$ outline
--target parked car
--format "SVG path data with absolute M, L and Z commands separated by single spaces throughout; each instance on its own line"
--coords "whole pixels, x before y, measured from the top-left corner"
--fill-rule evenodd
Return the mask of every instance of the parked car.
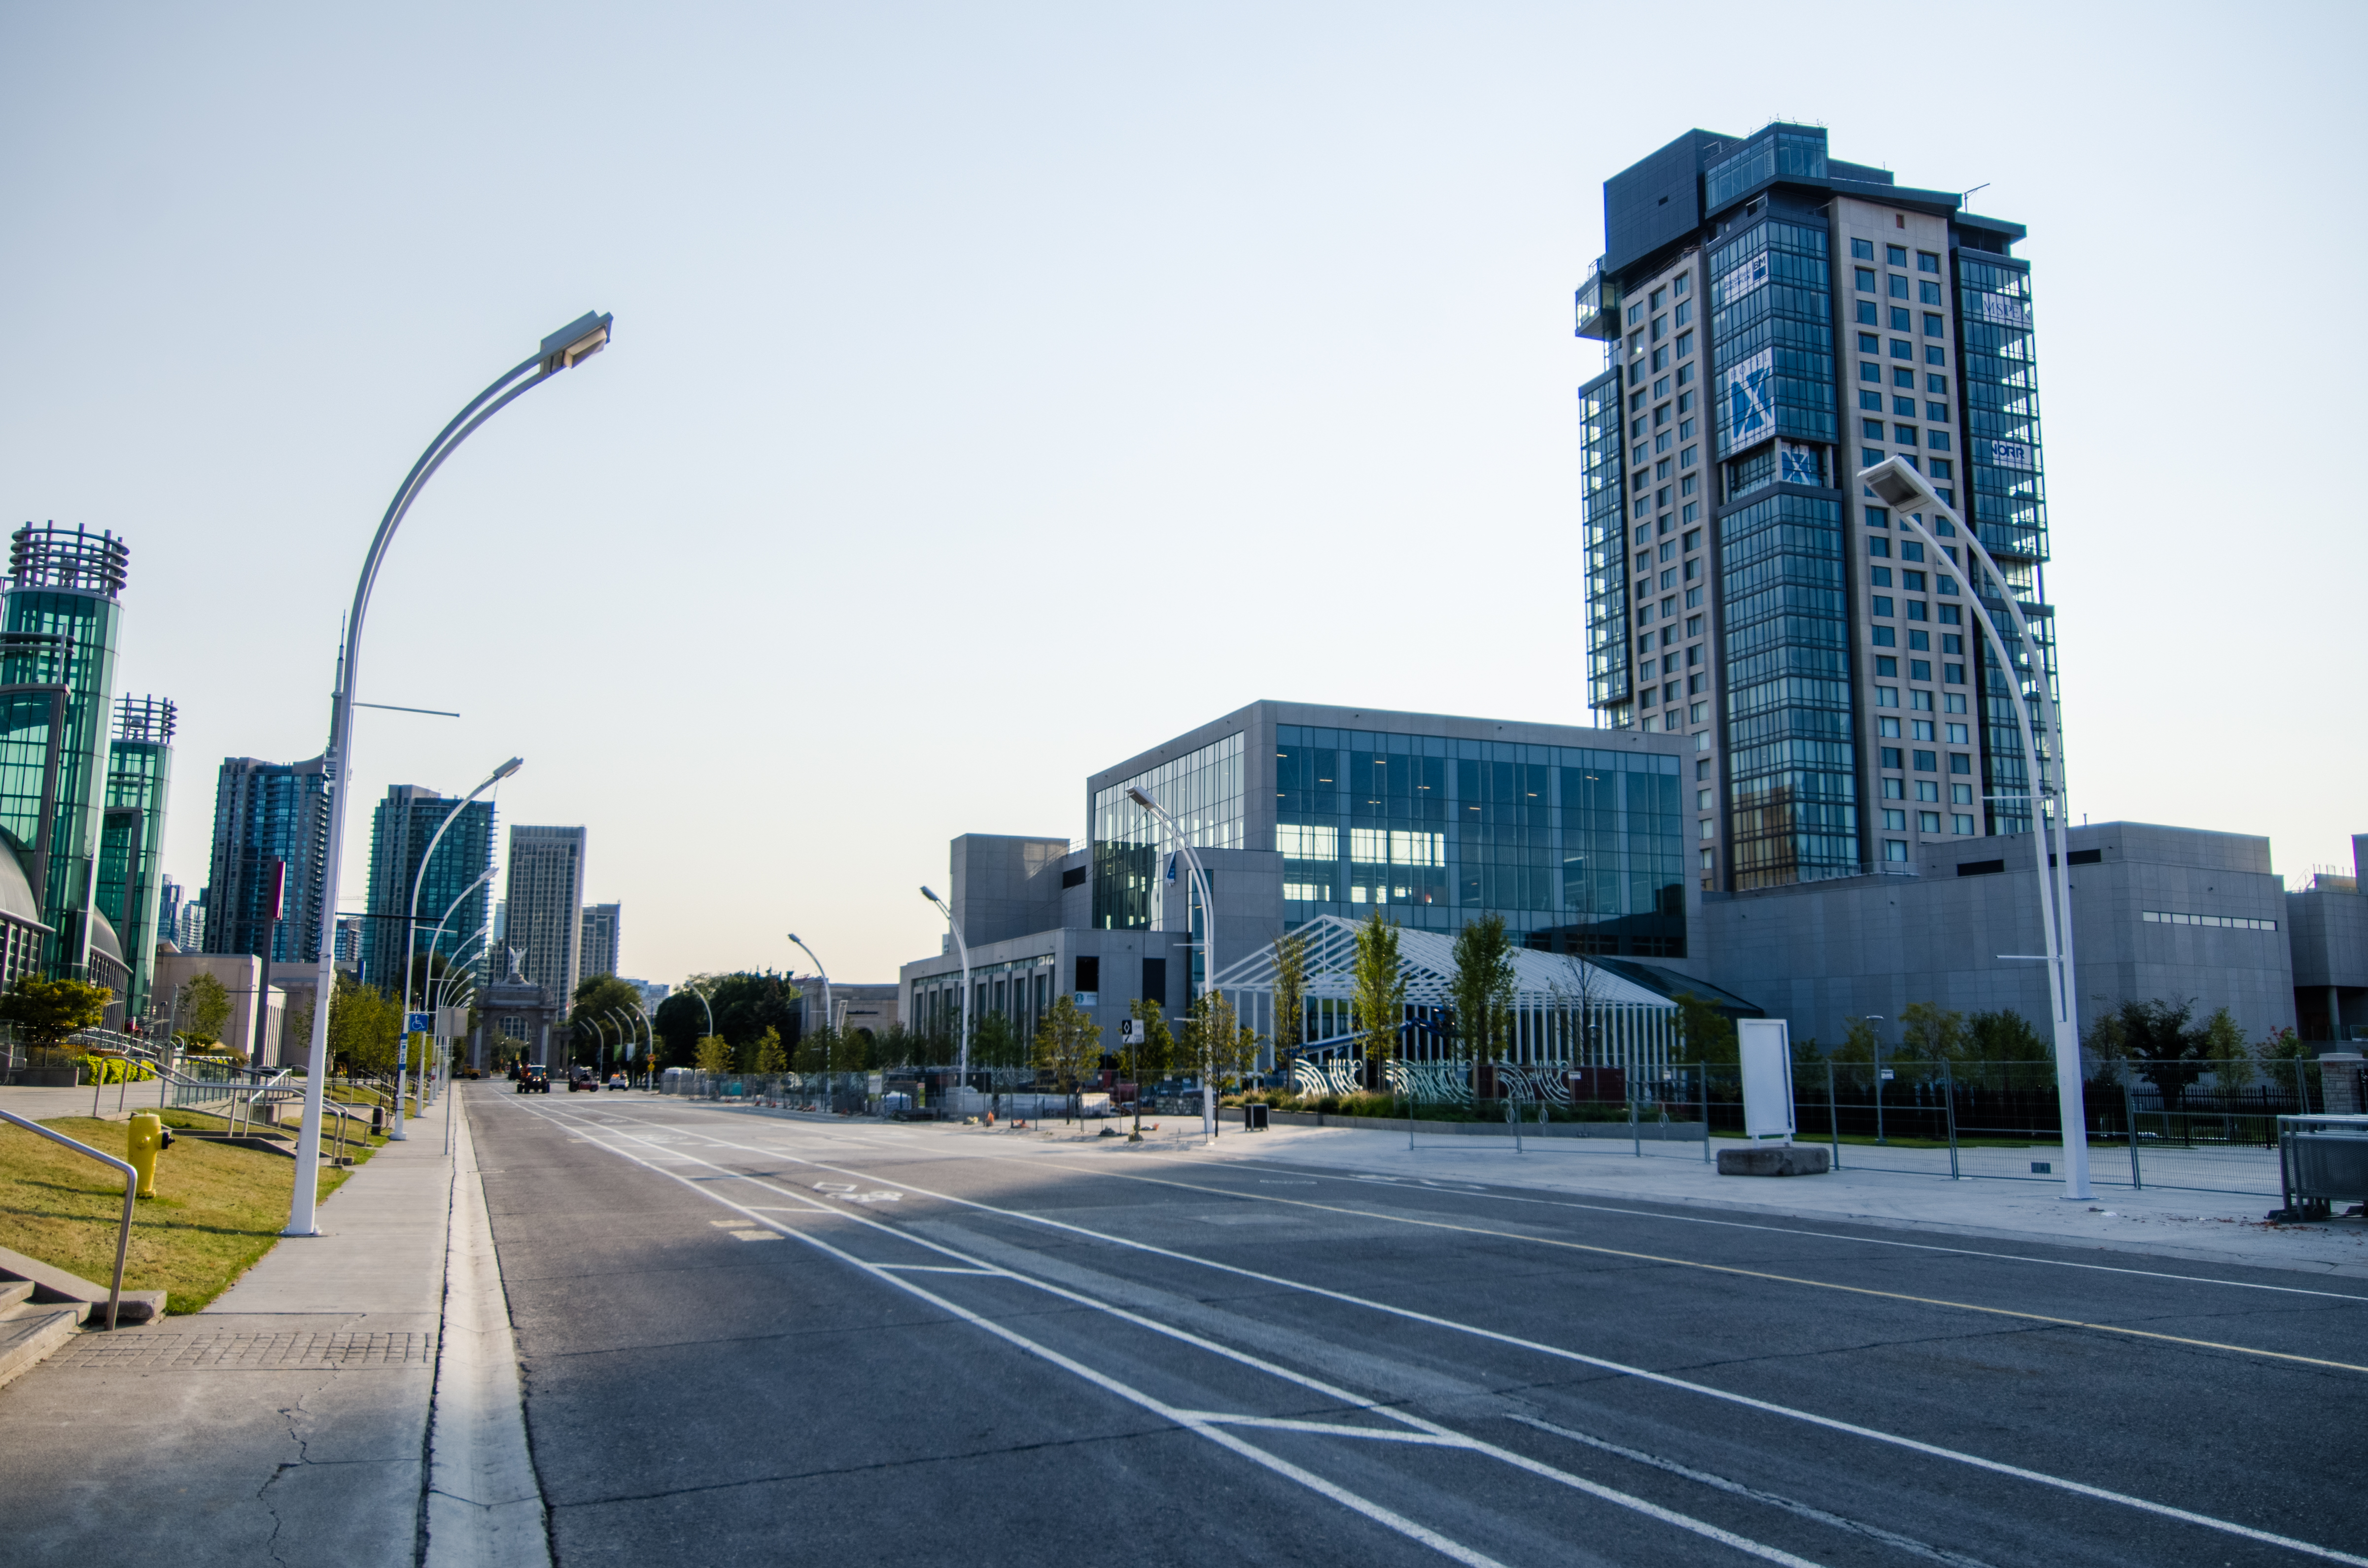
M 621 1073 L 613 1073 L 608 1081 L 607 1087 L 612 1091 L 625 1090 L 630 1088 L 629 1079 Z
M 550 1085 L 547 1073 L 539 1067 L 528 1066 L 518 1070 L 516 1093 L 549 1093 Z

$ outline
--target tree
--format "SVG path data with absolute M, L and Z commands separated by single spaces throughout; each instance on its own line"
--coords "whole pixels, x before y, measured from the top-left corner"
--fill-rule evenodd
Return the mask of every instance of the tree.
M 1845 1041 L 1832 1054 L 1832 1060 L 1839 1063 L 1873 1063 L 1882 1052 L 1882 1041 L 1871 1020 L 1861 1016 L 1847 1018 Z
M 1027 1042 L 1009 1017 L 1001 1011 L 988 1010 L 983 1013 L 973 1025 L 971 1040 L 971 1062 L 974 1068 L 1010 1070 L 1022 1065 L 1026 1058 Z
M 1974 1062 L 2048 1062 L 2054 1059 L 2053 1042 L 2020 1014 L 2009 1008 L 1972 1014 L 1966 1020 L 1966 1060 Z
M 1035 1065 L 1053 1074 L 1065 1093 L 1075 1096 L 1079 1080 L 1099 1061 L 1100 1028 L 1076 1005 L 1072 994 L 1063 992 L 1043 1016 L 1036 1039 Z
M 2153 1085 L 2162 1096 L 2166 1110 L 2176 1109 L 2181 1095 L 2207 1068 L 2204 1054 L 2207 1030 L 2192 1023 L 2194 1000 L 2183 1002 L 2125 1000 L 2092 1031 L 2092 1041 L 2100 1039 L 2112 1055 L 2130 1061 L 2136 1074 Z
M 786 1069 L 786 1051 L 777 1029 L 768 1027 L 756 1042 L 755 1070 L 757 1074 L 770 1076 L 780 1074 Z
M 1677 1059 L 1690 1063 L 1732 1065 L 1739 1063 L 1737 1036 L 1733 1021 L 1713 1004 L 1689 992 L 1680 992 L 1671 998 L 1679 1011 L 1680 1043 Z
M 340 971 L 334 986 L 327 1033 L 331 1055 L 350 1073 L 383 1074 L 393 1071 L 402 1060 L 402 1027 L 404 1021 L 400 1005 L 393 997 Z
M 2257 1074 L 2256 1063 L 2242 1029 L 2226 1006 L 2218 1007 L 2203 1027 L 2203 1056 L 2221 1089 L 2240 1089 L 2250 1084 Z
M 762 972 L 742 971 L 726 974 L 693 974 L 661 1004 L 653 1020 L 672 1061 L 695 1052 L 697 1042 L 706 1031 L 708 1013 L 712 1012 L 715 1033 L 735 1048 L 751 1045 L 768 1027 L 776 1028 L 787 1043 L 800 1040 L 802 992 L 785 977 L 769 970 Z
M 6 994 L 0 994 L 0 1018 L 15 1025 L 31 1045 L 55 1047 L 74 1034 L 100 1024 L 114 995 L 110 988 L 71 979 L 46 980 L 25 974 Z M 222 1011 L 226 1017 L 228 1006 L 226 999 Z
M 1901 1015 L 1903 1052 L 1915 1060 L 1932 1061 L 1954 1060 L 1961 1055 L 1967 1037 L 1964 1014 L 1946 1010 L 1929 1001 L 1907 1004 Z
M 569 1021 L 597 1034 L 624 1028 L 624 1038 L 618 1042 L 620 1053 L 639 1031 L 640 990 L 609 973 L 583 978 L 574 991 Z
M 2267 1062 L 2313 1061 L 2316 1054 L 2292 1028 L 2282 1028 L 2266 1033 L 2255 1048 L 2260 1057 Z
M 867 1070 L 874 1042 L 872 1037 L 861 1029 L 841 1028 L 833 1031 L 833 1043 L 830 1054 L 831 1072 L 854 1073 Z
M 1292 931 L 1278 938 L 1274 948 L 1277 970 L 1273 1001 L 1274 1040 L 1278 1067 L 1293 1059 L 1304 1040 L 1305 1003 L 1306 956 L 1305 938 Z
M 1134 1117 L 1136 1133 L 1141 1129 L 1143 1092 L 1159 1076 L 1164 1075 L 1175 1054 L 1174 1037 L 1157 999 L 1138 997 L 1130 1002 L 1130 1016 L 1142 1026 L 1143 1040 L 1126 1046 L 1122 1057 L 1122 1071 L 1135 1083 Z
M 1455 1035 L 1463 1052 L 1470 1060 L 1494 1059 L 1507 1031 L 1516 983 L 1512 948 L 1502 916 L 1492 914 L 1466 923 L 1456 934 L 1453 946 L 1454 972 L 1451 989 L 1453 999 Z
M 199 1043 L 211 1046 L 219 1042 L 232 1009 L 227 990 L 213 973 L 199 971 L 180 987 L 178 1005 L 181 1032 Z
M 1376 909 L 1357 931 L 1352 1007 L 1366 1061 L 1378 1084 L 1387 1085 L 1387 1063 L 1395 1057 L 1403 1019 L 1406 984 L 1400 966 L 1399 928 Z
M 797 1044 L 795 1054 L 796 1069 L 803 1074 L 827 1073 L 833 1041 L 833 1031 L 826 1026 L 822 1028 L 802 1036 Z
M 730 1070 L 732 1048 L 722 1036 L 710 1034 L 700 1038 L 694 1049 L 695 1062 L 699 1070 L 706 1074 L 721 1075 Z

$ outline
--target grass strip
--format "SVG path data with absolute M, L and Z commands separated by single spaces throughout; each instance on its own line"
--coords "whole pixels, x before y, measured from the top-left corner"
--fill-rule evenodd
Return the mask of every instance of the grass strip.
M 195 1312 L 210 1303 L 270 1249 L 286 1221 L 297 1167 L 293 1160 L 269 1152 L 186 1137 L 159 1155 L 155 1198 L 138 1201 L 125 1266 L 125 1289 L 165 1290 L 168 1313 Z M 103 1285 L 110 1278 L 121 1208 L 121 1177 L 92 1160 L 20 1130 L 0 1125 L 0 1244 Z M 128 1132 L 125 1122 L 72 1117 L 44 1120 L 43 1125 L 105 1153 L 123 1157 Z M 221 1119 L 171 1109 L 163 1114 L 168 1127 L 220 1128 Z M 318 1191 L 324 1199 L 344 1182 L 347 1171 L 324 1165 Z M 369 1155 L 358 1140 L 347 1144 L 358 1161 Z

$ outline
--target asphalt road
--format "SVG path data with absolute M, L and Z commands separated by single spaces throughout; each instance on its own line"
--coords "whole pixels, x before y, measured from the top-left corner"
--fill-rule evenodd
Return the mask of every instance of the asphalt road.
M 1587 1200 L 1507 1187 L 1423 1184 L 1106 1142 L 1047 1142 L 999 1131 L 766 1119 L 638 1096 L 518 1097 L 491 1084 L 466 1090 L 527 1386 L 528 1426 L 560 1564 L 632 1563 L 1429 1563 L 2212 1564 L 2368 1562 L 2368 1291 L 2293 1274 Z

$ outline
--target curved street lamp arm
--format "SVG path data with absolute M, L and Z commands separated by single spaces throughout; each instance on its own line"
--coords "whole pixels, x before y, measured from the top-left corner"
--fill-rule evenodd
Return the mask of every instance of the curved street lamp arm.
M 788 939 L 800 948 L 814 963 L 823 987 L 824 1028 L 830 1028 L 835 1027 L 835 1015 L 831 1002 L 831 988 L 826 971 L 811 949 L 795 933 L 789 933 Z
M 924 885 L 920 890 L 924 897 L 944 915 L 956 947 L 963 978 L 962 1003 L 958 1017 L 958 1079 L 966 1088 L 973 1008 L 973 987 L 971 968 L 964 939 L 949 904 Z

